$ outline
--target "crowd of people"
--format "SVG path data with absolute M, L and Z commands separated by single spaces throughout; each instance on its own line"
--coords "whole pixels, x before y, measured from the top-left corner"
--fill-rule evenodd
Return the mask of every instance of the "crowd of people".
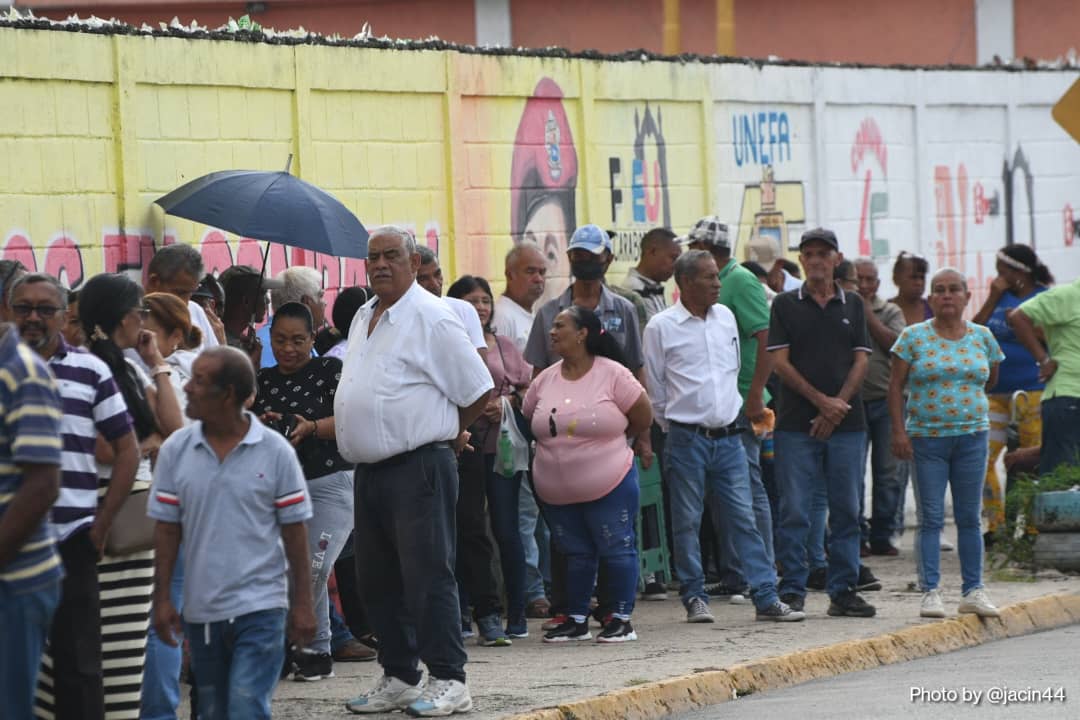
M 951 490 L 961 572 L 959 614 L 998 615 L 981 577 L 985 547 L 1004 523 L 1004 482 L 995 469 L 1011 421 L 1044 474 L 1079 459 L 1080 431 L 1080 281 L 1058 286 L 1030 246 L 1010 244 L 996 254 L 997 276 L 977 310 L 964 274 L 904 251 L 893 264 L 894 299 L 884 300 L 874 259 L 843 260 L 835 233 L 818 227 L 800 237 L 798 265 L 782 259 L 769 268 L 735 259 L 733 236 L 721 218 L 705 217 L 684 238 L 663 227 L 643 235 L 638 263 L 620 280 L 611 279 L 612 234 L 591 223 L 575 229 L 566 254 L 573 281 L 561 294 L 545 293 L 548 257 L 528 241 L 515 245 L 505 258 L 505 290 L 496 298 L 488 279 L 464 274 L 444 290 L 439 258 L 405 230 L 386 225 L 370 233 L 367 286 L 342 289 L 327 317 L 321 272 L 294 266 L 271 278 L 246 265 L 207 275 L 195 248 L 170 244 L 154 254 L 143 288 L 126 274 L 97 274 L 74 291 L 9 259 L 0 262 L 0 604 L 6 625 L 0 649 L 0 695 L 10 718 L 176 718 L 183 672 L 190 681 L 193 718 L 269 718 L 272 692 L 281 677 L 313 682 L 334 676 L 334 662 L 377 661 L 379 681 L 346 703 L 351 712 L 444 715 L 471 710 L 464 646 L 506 647 L 536 631 L 550 644 L 593 640 L 613 644 L 637 640 L 632 616 L 637 600 L 664 600 L 677 588 L 688 624 L 715 622 L 709 602 L 751 604 L 759 621 L 798 622 L 809 618 L 808 590 L 825 591 L 829 616 L 868 618 L 876 614 L 865 595 L 882 587 L 863 559 L 898 555 L 907 483 L 913 485 L 918 523 L 914 547 L 923 618 L 947 616 L 940 569 L 946 492 Z M 669 566 L 643 575 L 639 555 L 640 473 L 660 469 Z

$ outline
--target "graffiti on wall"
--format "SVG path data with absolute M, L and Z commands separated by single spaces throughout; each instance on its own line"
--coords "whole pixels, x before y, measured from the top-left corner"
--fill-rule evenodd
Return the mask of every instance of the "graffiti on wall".
M 756 112 L 746 113 L 737 113 L 732 115 L 732 139 L 736 166 L 751 165 L 772 166 L 791 160 L 791 130 L 787 113 L 783 111 L 769 110 L 761 110 Z
M 567 287 L 569 280 L 569 265 L 566 253 L 569 238 L 576 226 L 575 196 L 578 172 L 577 155 L 568 119 L 562 102 L 563 94 L 558 84 L 550 78 L 542 78 L 524 107 L 515 137 L 511 168 L 511 232 L 514 243 L 526 241 L 534 243 L 541 249 L 547 260 L 548 268 L 546 288 L 540 302 L 556 297 Z
M 1006 221 L 1006 244 L 1023 243 L 1029 244 L 1034 248 L 1036 244 L 1034 206 L 1034 177 L 1028 160 L 1021 147 L 1017 147 L 1012 159 L 1005 157 L 1002 173 Z M 1027 229 L 1020 226 L 1017 217 L 1017 191 L 1022 191 L 1027 204 Z M 1021 176 L 1022 184 L 1018 189 L 1016 182 L 1018 172 Z
M 1063 219 L 1064 241 L 1065 247 L 1072 247 L 1080 236 L 1080 223 L 1074 218 L 1074 211 L 1071 203 L 1066 203 L 1063 209 Z
M 889 215 L 889 198 L 886 187 L 888 172 L 887 146 L 875 118 L 869 117 L 863 120 L 856 133 L 851 152 L 851 169 L 854 176 L 863 178 L 863 185 L 858 236 L 858 254 L 865 257 L 888 258 L 891 254 L 888 240 L 880 234 L 878 222 Z
M 742 248 L 743 260 L 754 260 L 770 268 L 775 259 L 783 256 L 805 229 L 806 215 L 804 187 L 802 181 L 776 181 L 774 168 L 767 164 L 762 170 L 760 183 L 747 185 L 744 189 L 740 214 L 738 239 L 736 248 Z
M 611 223 L 616 235 L 613 242 L 616 261 L 634 262 L 638 259 L 641 237 L 650 229 L 657 226 L 671 227 L 671 211 L 668 193 L 668 170 L 661 109 L 657 108 L 654 116 L 652 108 L 646 103 L 643 111 L 634 110 L 634 137 L 629 189 L 625 187 L 624 158 L 613 156 L 608 158 L 609 181 L 611 204 Z M 626 189 L 630 195 L 630 218 L 626 218 Z

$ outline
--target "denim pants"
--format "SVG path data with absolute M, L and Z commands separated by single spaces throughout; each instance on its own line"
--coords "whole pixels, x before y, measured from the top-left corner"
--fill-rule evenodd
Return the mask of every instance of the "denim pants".
M 184 631 L 191 651 L 191 665 L 197 691 L 199 720 L 268 720 L 271 716 L 271 700 L 284 661 L 286 609 L 270 609 L 250 613 L 230 620 L 207 623 L 184 623 Z
M 588 617 L 589 603 L 597 578 L 600 562 L 607 568 L 605 576 L 607 609 L 618 615 L 631 616 L 635 604 L 639 569 L 635 524 L 639 508 L 639 489 L 636 465 L 632 466 L 616 487 L 605 496 L 589 502 L 560 505 L 544 504 L 544 512 L 549 521 L 552 540 L 566 559 L 566 590 L 568 614 Z
M 871 508 L 868 536 L 863 538 L 873 544 L 887 544 L 897 529 L 896 518 L 902 487 L 898 473 L 898 462 L 891 450 L 891 424 L 886 399 L 864 402 L 867 431 L 868 450 L 872 474 Z M 860 503 L 860 517 L 865 518 L 865 501 Z M 860 498 L 865 497 L 862 491 Z
M 327 583 L 336 561 L 352 531 L 353 521 L 353 475 L 346 471 L 339 471 L 308 481 L 308 489 L 312 504 L 313 515 L 307 524 L 309 550 L 311 554 L 311 577 L 316 626 L 315 638 L 307 650 L 323 654 L 331 651 L 331 632 Z
M 417 664 L 422 659 L 433 678 L 465 682 L 466 655 L 462 639 L 458 593 L 454 571 L 456 547 L 456 507 L 458 492 L 458 475 L 454 453 L 447 444 L 432 444 L 393 458 L 389 462 L 357 465 L 355 483 L 355 552 L 357 579 L 373 631 L 379 641 L 378 661 L 386 674 L 414 686 L 423 678 Z
M 546 597 L 545 579 L 550 583 L 549 554 L 550 534 L 534 496 L 529 474 L 521 473 L 518 500 L 518 525 L 525 561 L 525 593 L 526 603 Z
M 1040 474 L 1048 474 L 1061 464 L 1080 464 L 1080 397 L 1056 397 L 1042 402 L 1041 407 L 1042 421 L 1042 441 L 1039 470 Z
M 915 540 L 915 552 L 920 585 L 923 592 L 938 588 L 940 579 L 940 537 L 944 522 L 944 504 L 946 488 L 951 488 L 958 540 L 957 547 L 961 568 L 963 594 L 982 586 L 982 568 L 984 549 L 981 527 L 982 493 L 988 452 L 988 431 L 981 431 L 964 435 L 932 438 L 916 437 L 911 438 L 914 455 L 917 510 L 919 525 Z
M 776 575 L 755 517 L 749 468 L 743 441 L 737 436 L 709 439 L 690 429 L 672 424 L 668 436 L 665 451 L 665 479 L 670 488 L 671 498 L 675 569 L 680 581 L 680 593 L 685 606 L 695 598 L 709 601 L 705 590 L 699 537 L 703 502 L 707 493 L 716 499 L 723 511 L 721 526 L 726 526 L 744 575 L 751 588 L 754 604 L 759 608 L 767 607 L 777 601 Z
M 828 535 L 828 496 L 823 478 L 819 473 L 808 481 L 809 493 L 809 520 L 810 524 L 806 542 L 808 568 L 812 570 L 827 567 L 828 561 L 825 549 Z
M 0 700 L 5 718 L 21 719 L 33 717 L 34 697 L 42 653 L 61 594 L 61 582 L 56 580 L 33 589 L 14 592 L 8 582 L 0 580 L 0 673 Z
M 859 569 L 859 542 L 858 494 L 864 473 L 860 463 L 865 453 L 865 432 L 834 432 L 827 440 L 815 439 L 805 432 L 776 431 L 775 436 L 777 481 L 780 491 L 780 527 L 776 552 L 777 559 L 783 570 L 780 593 L 805 596 L 808 570 L 807 555 L 807 539 L 811 522 L 811 506 L 815 484 L 823 482 L 827 496 L 829 525 L 827 591 L 831 598 L 856 587 Z
M 756 526 L 765 546 L 767 561 L 770 566 L 774 565 L 774 557 L 772 511 L 766 490 L 762 482 L 761 453 L 761 439 L 750 431 L 738 434 L 745 451 L 748 464 L 753 512 Z M 718 563 L 721 570 L 721 582 L 731 587 L 741 588 L 746 584 L 735 542 L 728 523 L 723 521 L 724 507 L 716 496 L 710 496 L 709 504 L 714 526 L 718 533 L 719 558 Z
M 147 635 L 147 643 L 140 699 L 140 720 L 175 720 L 180 698 L 180 676 L 183 658 L 182 642 L 172 647 L 161 641 L 151 621 Z M 180 545 L 170 585 L 170 600 L 176 610 L 182 614 L 183 584 L 183 545 Z

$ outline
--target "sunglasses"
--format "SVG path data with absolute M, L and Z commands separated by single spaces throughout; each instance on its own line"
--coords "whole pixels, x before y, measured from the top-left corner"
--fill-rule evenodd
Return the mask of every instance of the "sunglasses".
M 44 305 L 15 304 L 10 308 L 16 316 L 25 318 L 36 312 L 38 316 L 44 319 L 51 319 L 62 309 L 56 306 Z
M 548 423 L 550 435 L 554 439 L 557 435 L 557 429 L 555 421 L 555 414 L 558 408 L 552 408 L 551 412 L 548 419 Z

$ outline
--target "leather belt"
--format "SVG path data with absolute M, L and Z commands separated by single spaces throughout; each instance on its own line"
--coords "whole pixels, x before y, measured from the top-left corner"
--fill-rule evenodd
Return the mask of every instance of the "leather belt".
M 718 439 L 732 436 L 743 432 L 746 428 L 738 427 L 734 421 L 727 426 L 716 428 L 711 428 L 700 425 L 683 423 L 675 421 L 671 421 L 671 425 L 689 430 L 708 439 Z

